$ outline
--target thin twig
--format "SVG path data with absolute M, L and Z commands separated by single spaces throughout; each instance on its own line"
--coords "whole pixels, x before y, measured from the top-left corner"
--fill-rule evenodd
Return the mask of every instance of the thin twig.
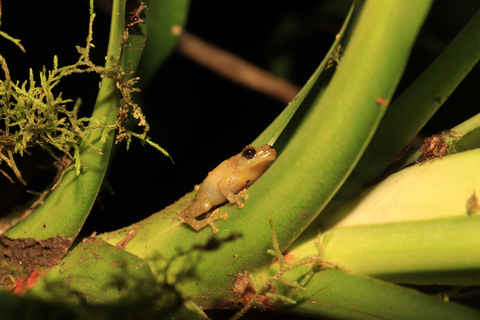
M 287 103 L 294 99 L 300 88 L 282 79 L 275 76 L 268 72 L 232 54 L 189 33 L 184 31 L 180 37 L 177 49 L 179 53 L 204 66 L 217 74 L 246 87 L 264 94 L 282 102 Z

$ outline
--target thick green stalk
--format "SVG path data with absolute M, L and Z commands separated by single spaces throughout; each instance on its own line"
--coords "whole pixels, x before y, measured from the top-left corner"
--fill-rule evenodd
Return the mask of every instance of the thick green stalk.
M 480 57 L 480 10 L 472 18 L 445 49 L 435 60 L 389 107 L 371 142 L 354 171 L 336 197 L 340 200 L 357 194 L 363 184 L 370 183 L 379 177 L 383 172 L 412 140 L 446 100 L 477 63 Z
M 454 147 L 456 152 L 459 152 L 469 150 L 476 148 L 480 148 L 480 113 L 476 115 L 456 126 L 451 129 L 452 133 L 449 135 L 458 138 L 454 140 Z M 456 137 L 455 134 L 460 134 L 462 137 Z
M 480 258 L 477 253 L 480 249 L 480 220 L 477 193 L 480 188 L 480 170 L 478 164 L 480 160 L 480 148 L 419 164 L 402 170 L 392 175 L 377 185 L 368 189 L 358 197 L 345 203 L 334 211 L 329 211 L 321 223 L 322 232 L 325 239 L 325 258 L 344 266 L 347 270 L 400 283 L 476 285 L 480 284 Z M 315 242 L 320 231 L 317 225 L 311 225 L 288 250 L 298 259 L 318 252 Z
M 305 291 L 293 289 L 276 281 L 275 294 L 285 295 L 294 300 L 296 304 L 280 307 L 284 312 L 307 315 L 317 318 L 324 317 L 339 319 L 443 319 L 478 319 L 480 313 L 467 307 L 454 303 L 450 303 L 422 293 L 386 282 L 333 269 L 327 269 L 316 272 L 309 281 Z M 305 269 L 310 269 L 305 267 L 294 270 L 284 277 L 290 281 L 297 280 L 302 281 Z M 267 274 L 263 274 L 263 278 L 268 279 L 278 269 L 277 265 Z M 274 304 L 274 299 L 269 301 Z
M 398 283 L 453 285 L 478 285 L 480 281 L 480 258 L 478 254 L 480 247 L 480 240 L 478 236 L 480 229 L 480 216 L 470 217 L 466 215 L 462 217 L 446 218 L 372 225 L 360 225 L 335 229 L 325 233 L 326 244 L 325 253 L 325 258 L 338 263 L 351 271 Z

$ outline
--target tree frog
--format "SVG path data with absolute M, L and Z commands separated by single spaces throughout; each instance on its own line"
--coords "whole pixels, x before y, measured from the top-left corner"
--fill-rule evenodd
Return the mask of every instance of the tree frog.
M 212 213 L 207 215 L 203 220 L 196 220 L 195 218 L 207 212 L 212 208 L 225 202 L 237 203 L 238 207 L 242 208 L 243 204 L 240 200 L 247 200 L 246 188 L 260 177 L 266 169 L 276 158 L 276 151 L 270 146 L 265 144 L 261 147 L 246 146 L 242 152 L 224 161 L 213 170 L 207 176 L 201 184 L 194 187 L 194 189 L 197 193 L 192 203 L 184 210 L 179 214 L 182 220 L 198 231 L 208 225 L 212 227 L 214 234 L 218 232 L 218 228 L 214 226 L 214 221 L 218 219 L 227 219 L 227 213 L 217 216 L 218 209 Z

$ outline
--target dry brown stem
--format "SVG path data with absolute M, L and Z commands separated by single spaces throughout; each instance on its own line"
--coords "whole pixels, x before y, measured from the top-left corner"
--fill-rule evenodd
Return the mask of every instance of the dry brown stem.
M 179 40 L 177 49 L 179 53 L 200 64 L 217 74 L 241 85 L 264 94 L 282 102 L 287 103 L 291 101 L 297 94 L 300 88 L 282 79 L 277 77 L 266 71 L 232 54 L 189 33 L 184 31 Z

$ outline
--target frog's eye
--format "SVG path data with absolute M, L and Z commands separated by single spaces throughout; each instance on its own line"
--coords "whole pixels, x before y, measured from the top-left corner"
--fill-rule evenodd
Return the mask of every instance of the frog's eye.
M 246 159 L 251 159 L 255 156 L 256 152 L 255 148 L 251 147 L 245 147 L 242 154 Z

